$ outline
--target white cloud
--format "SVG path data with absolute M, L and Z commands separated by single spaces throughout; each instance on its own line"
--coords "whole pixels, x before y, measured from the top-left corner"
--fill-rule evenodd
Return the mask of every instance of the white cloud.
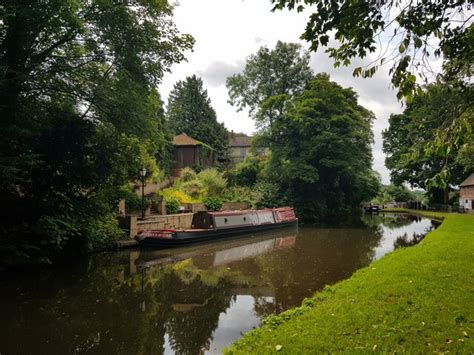
M 182 33 L 191 33 L 196 39 L 194 51 L 187 54 L 188 61 L 172 66 L 172 73 L 165 75 L 160 91 L 165 102 L 175 82 L 193 74 L 201 76 L 207 89 L 219 121 L 223 122 L 229 130 L 250 133 L 255 132 L 255 127 L 247 112 L 238 112 L 229 104 L 225 81 L 227 77 L 243 69 L 246 58 L 263 46 L 274 47 L 277 41 L 298 42 L 308 49 L 308 44 L 299 40 L 299 37 L 304 30 L 309 12 L 300 13 L 284 11 L 271 12 L 271 4 L 269 0 L 200 0 L 180 0 L 180 5 L 175 10 L 175 22 Z M 332 60 L 323 52 L 312 53 L 311 66 L 315 72 L 328 72 L 333 80 L 345 87 L 351 86 L 358 94 L 361 104 L 375 113 L 377 119 L 374 123 L 375 142 L 373 146 L 374 156 L 374 167 L 381 175 L 385 183 L 389 182 L 388 172 L 383 163 L 381 131 L 388 126 L 389 113 L 401 112 L 402 108 L 396 99 L 395 92 L 391 90 L 387 68 L 383 68 L 371 79 L 353 78 L 352 73 L 354 67 L 365 63 L 359 59 L 353 66 L 334 69 Z

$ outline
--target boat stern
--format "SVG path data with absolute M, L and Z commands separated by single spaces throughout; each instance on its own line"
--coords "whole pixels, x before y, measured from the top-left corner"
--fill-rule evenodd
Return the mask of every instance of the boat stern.
M 177 234 L 177 230 L 172 230 L 168 229 L 166 230 L 157 230 L 143 231 L 139 231 L 135 238 L 138 242 L 141 242 L 147 240 L 166 240 L 175 238 Z

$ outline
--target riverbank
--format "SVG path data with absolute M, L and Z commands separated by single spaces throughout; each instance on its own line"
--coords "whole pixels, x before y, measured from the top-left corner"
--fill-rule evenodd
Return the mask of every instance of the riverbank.
M 227 354 L 248 353 L 268 353 L 276 351 L 283 353 L 359 352 L 364 353 L 371 351 L 423 353 L 428 352 L 470 352 L 474 350 L 474 273 L 472 262 L 474 258 L 474 216 L 426 211 L 415 211 L 420 215 L 444 219 L 442 225 L 427 235 L 421 244 L 410 248 L 398 249 L 354 274 L 350 279 L 326 288 L 305 301 L 302 306 L 266 319 L 260 327 L 248 333 L 227 350 Z M 409 210 L 397 210 L 397 212 L 413 212 Z

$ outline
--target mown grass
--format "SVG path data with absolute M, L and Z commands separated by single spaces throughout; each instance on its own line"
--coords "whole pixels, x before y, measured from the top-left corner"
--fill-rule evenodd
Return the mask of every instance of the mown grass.
M 349 353 L 386 352 L 430 353 L 435 352 L 470 353 L 474 351 L 474 216 L 443 213 L 436 216 L 444 219 L 442 225 L 432 232 L 417 246 L 396 250 L 354 274 L 350 279 L 326 288 L 305 301 L 301 307 L 267 318 L 260 327 L 248 333 L 225 351 L 229 354 L 294 353 L 344 352 Z

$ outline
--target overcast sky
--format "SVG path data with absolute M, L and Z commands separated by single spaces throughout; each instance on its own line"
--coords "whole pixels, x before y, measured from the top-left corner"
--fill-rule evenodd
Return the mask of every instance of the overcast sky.
M 181 0 L 175 9 L 174 20 L 180 32 L 192 34 L 196 40 L 194 51 L 187 53 L 187 62 L 174 65 L 171 69 L 172 73 L 165 75 L 160 91 L 162 98 L 166 102 L 175 82 L 193 74 L 201 77 L 208 92 L 213 107 L 216 111 L 218 120 L 230 130 L 252 134 L 255 130 L 254 124 L 246 112 L 236 112 L 235 108 L 227 103 L 228 96 L 225 84 L 227 77 L 242 70 L 247 57 L 255 52 L 262 46 L 274 48 L 278 40 L 286 42 L 298 42 L 308 49 L 308 43 L 298 40 L 308 20 L 308 13 L 300 13 L 285 11 L 271 12 L 270 0 Z M 382 68 L 372 79 L 352 78 L 353 68 L 363 62 L 355 63 L 352 67 L 334 68 L 333 63 L 323 52 L 311 53 L 311 67 L 316 72 L 328 72 L 332 80 L 345 87 L 351 87 L 358 93 L 360 104 L 374 112 L 377 118 L 373 126 L 375 137 L 375 144 L 373 145 L 374 169 L 380 173 L 385 184 L 389 183 L 389 172 L 384 166 L 384 156 L 382 152 L 382 144 L 381 131 L 388 126 L 388 118 L 391 113 L 401 112 L 403 108 L 396 98 L 396 93 L 390 87 L 388 68 Z

